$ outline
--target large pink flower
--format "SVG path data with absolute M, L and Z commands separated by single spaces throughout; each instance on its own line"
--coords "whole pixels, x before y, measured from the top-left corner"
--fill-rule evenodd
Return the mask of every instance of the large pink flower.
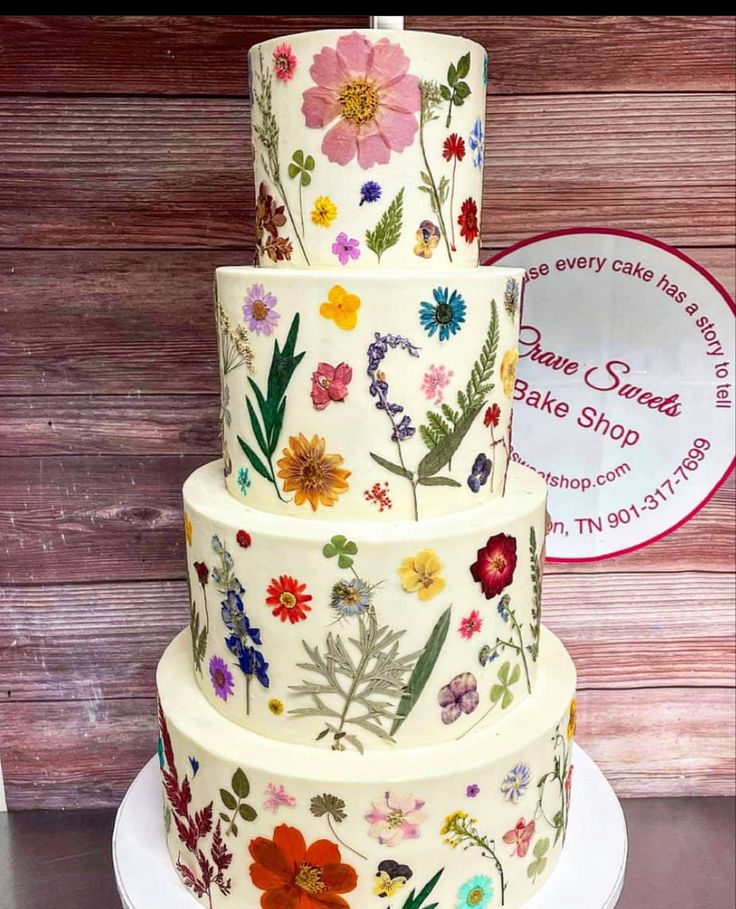
M 417 839 L 420 834 L 420 826 L 427 816 L 421 810 L 424 806 L 425 802 L 410 795 L 406 797 L 395 791 L 387 791 L 382 798 L 374 801 L 370 810 L 364 817 L 370 824 L 369 835 L 378 839 L 380 844 L 392 847 L 397 845 L 404 839 Z
M 352 378 L 352 369 L 347 363 L 341 363 L 336 367 L 321 361 L 312 375 L 312 385 L 311 396 L 315 409 L 323 411 L 331 401 L 344 401 L 348 394 L 348 386 Z
M 413 143 L 418 127 L 416 115 L 420 108 L 419 78 L 408 74 L 410 61 L 400 46 L 383 37 L 374 44 L 356 32 L 339 38 L 335 49 L 325 47 L 315 57 L 309 72 L 317 85 L 304 91 L 302 110 L 309 128 L 331 127 L 323 138 L 322 150 L 331 162 L 346 165 L 357 155 L 359 166 L 364 169 L 389 162 L 392 151 L 400 152 Z

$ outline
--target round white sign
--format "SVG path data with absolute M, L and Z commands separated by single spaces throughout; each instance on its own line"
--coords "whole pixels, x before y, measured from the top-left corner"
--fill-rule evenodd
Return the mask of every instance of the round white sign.
M 652 543 L 678 527 L 703 506 L 727 477 L 734 464 L 734 303 L 718 282 L 684 254 L 651 238 L 613 229 L 579 228 L 541 235 L 508 248 L 485 263 L 526 267 L 514 414 L 512 458 L 535 469 L 548 481 L 552 524 L 547 541 L 547 557 L 559 561 L 586 561 L 619 555 Z

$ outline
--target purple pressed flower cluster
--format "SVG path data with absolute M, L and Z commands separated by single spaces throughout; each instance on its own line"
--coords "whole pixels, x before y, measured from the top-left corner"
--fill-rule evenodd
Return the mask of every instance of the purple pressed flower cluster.
M 477 680 L 471 672 L 464 672 L 454 677 L 449 684 L 442 687 L 438 694 L 438 702 L 442 709 L 441 718 L 445 725 L 452 724 L 464 714 L 470 714 L 477 708 L 480 700 L 477 690 Z
M 360 203 L 361 207 L 365 202 L 370 203 L 380 200 L 382 193 L 381 187 L 376 181 L 367 181 L 360 188 Z
M 390 418 L 393 426 L 391 440 L 395 442 L 402 442 L 415 434 L 416 429 L 412 424 L 411 417 L 405 413 L 398 421 L 394 418 L 405 411 L 403 405 L 388 400 L 389 387 L 384 373 L 379 368 L 389 349 L 401 349 L 407 351 L 411 357 L 419 357 L 419 350 L 405 337 L 391 334 L 381 335 L 376 331 L 374 342 L 368 346 L 368 364 L 367 373 L 371 381 L 369 392 L 376 400 L 376 408 L 385 411 Z

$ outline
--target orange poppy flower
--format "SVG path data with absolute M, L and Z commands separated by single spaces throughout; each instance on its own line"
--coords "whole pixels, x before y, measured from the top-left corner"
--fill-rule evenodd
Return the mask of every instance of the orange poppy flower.
M 342 863 L 339 848 L 329 840 L 318 840 L 308 847 L 301 832 L 291 826 L 284 824 L 275 828 L 272 840 L 259 836 L 251 841 L 249 850 L 254 861 L 250 868 L 251 880 L 256 887 L 263 891 L 260 902 L 262 909 L 350 909 L 349 904 L 339 895 L 353 891 L 357 885 L 357 874 L 351 866 Z

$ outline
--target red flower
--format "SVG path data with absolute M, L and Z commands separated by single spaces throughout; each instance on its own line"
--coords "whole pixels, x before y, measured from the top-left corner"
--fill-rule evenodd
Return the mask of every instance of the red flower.
M 461 212 L 458 217 L 457 222 L 460 227 L 460 235 L 465 238 L 466 242 L 470 244 L 479 236 L 479 228 L 476 202 L 470 197 L 462 203 Z
M 240 547 L 245 549 L 249 548 L 252 544 L 252 539 L 250 534 L 242 529 L 237 532 L 236 537 L 236 541 Z
M 501 533 L 489 538 L 485 546 L 477 551 L 477 561 L 470 566 L 471 576 L 480 584 L 487 599 L 491 599 L 511 584 L 517 562 L 516 547 L 516 539 L 508 535 Z
M 482 619 L 478 611 L 473 609 L 469 615 L 461 619 L 459 630 L 461 636 L 466 639 L 472 638 L 474 634 L 480 631 L 482 627 Z
M 209 571 L 207 565 L 203 562 L 194 562 L 194 567 L 196 571 L 198 577 L 199 583 L 203 586 L 207 584 L 209 575 Z
M 499 424 L 501 410 L 498 404 L 496 403 L 487 408 L 484 417 L 484 426 L 488 427 L 492 426 L 496 428 Z
M 312 375 L 312 385 L 311 396 L 315 409 L 323 411 L 331 401 L 341 402 L 348 396 L 348 386 L 352 378 L 352 368 L 345 363 L 341 363 L 336 367 L 324 362 L 318 364 L 316 371 Z
M 286 575 L 281 575 L 278 580 L 273 579 L 267 589 L 268 596 L 266 600 L 267 604 L 274 607 L 273 615 L 280 618 L 282 622 L 289 621 L 294 624 L 307 618 L 306 613 L 312 609 L 307 603 L 312 600 L 312 595 L 304 593 L 307 584 L 301 584 L 295 579 Z
M 328 840 L 317 840 L 307 848 L 303 835 L 296 828 L 283 824 L 275 828 L 272 840 L 259 836 L 250 842 L 249 851 L 254 861 L 250 867 L 250 876 L 255 887 L 264 891 L 260 901 L 261 909 L 349 909 L 349 904 L 339 895 L 353 891 L 357 885 L 357 876 L 353 867 L 342 863 L 339 848 Z
M 454 158 L 458 161 L 462 161 L 465 155 L 465 141 L 454 132 L 445 139 L 443 147 L 443 158 L 449 162 Z
M 570 799 L 572 779 L 574 765 L 571 764 L 568 770 L 565 780 L 564 786 L 566 795 L 566 799 L 568 803 Z
M 531 820 L 527 825 L 523 817 L 517 822 L 514 828 L 506 832 L 503 836 L 504 843 L 514 846 L 511 855 L 523 858 L 527 855 L 530 844 L 535 832 L 536 827 L 535 820 Z

